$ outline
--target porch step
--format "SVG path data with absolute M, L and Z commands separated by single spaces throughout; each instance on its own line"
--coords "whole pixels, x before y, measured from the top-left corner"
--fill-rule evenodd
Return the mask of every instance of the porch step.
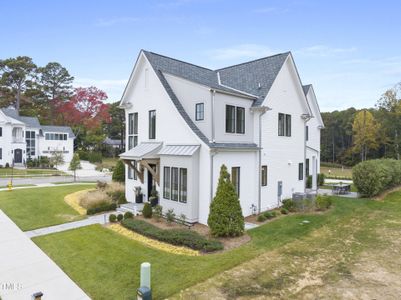
M 142 203 L 124 203 L 126 204 L 121 204 L 120 206 L 116 211 L 123 214 L 126 212 L 130 212 L 134 214 L 135 215 L 141 214 L 144 204 Z

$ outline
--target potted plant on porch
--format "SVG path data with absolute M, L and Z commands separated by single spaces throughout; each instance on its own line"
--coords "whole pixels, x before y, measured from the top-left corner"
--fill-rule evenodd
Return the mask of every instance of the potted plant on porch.
M 159 197 L 157 189 L 156 191 L 156 186 L 153 186 L 153 187 L 150 194 L 149 201 L 152 207 L 155 207 L 159 202 Z

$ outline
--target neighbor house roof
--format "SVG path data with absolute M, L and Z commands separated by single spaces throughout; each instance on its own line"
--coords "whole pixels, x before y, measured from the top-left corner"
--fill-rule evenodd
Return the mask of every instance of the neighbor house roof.
M 75 138 L 75 135 L 70 127 L 66 126 L 53 126 L 49 125 L 49 126 L 42 125 L 41 127 L 44 132 L 50 132 L 63 133 L 67 133 L 69 136 L 69 138 Z
M 10 108 L 3 108 L 2 110 L 4 113 L 6 115 L 23 123 L 28 127 L 36 128 L 40 128 L 41 126 L 37 117 L 34 117 L 20 116 L 17 110 Z

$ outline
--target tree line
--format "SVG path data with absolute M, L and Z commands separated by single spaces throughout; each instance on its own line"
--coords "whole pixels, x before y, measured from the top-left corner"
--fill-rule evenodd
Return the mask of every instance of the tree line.
M 400 159 L 401 137 L 401 83 L 399 83 L 392 88 L 387 90 L 376 103 L 374 108 L 358 110 L 352 107 L 342 111 L 324 112 L 322 116 L 325 126 L 321 133 L 321 161 L 335 163 L 352 166 L 361 161 L 378 158 L 389 158 Z
M 74 77 L 70 75 L 69 71 L 58 62 L 50 62 L 43 66 L 37 66 L 29 56 L 19 56 L 14 58 L 0 59 L 0 108 L 13 106 L 22 116 L 37 116 L 42 125 L 62 125 L 71 126 L 76 136 L 76 148 L 84 150 L 92 150 L 99 151 L 102 147 L 102 143 L 106 136 L 115 139 L 124 140 L 124 111 L 118 108 L 118 102 L 112 103 L 106 103 L 108 97 L 105 92 L 93 86 L 89 87 L 73 87 Z

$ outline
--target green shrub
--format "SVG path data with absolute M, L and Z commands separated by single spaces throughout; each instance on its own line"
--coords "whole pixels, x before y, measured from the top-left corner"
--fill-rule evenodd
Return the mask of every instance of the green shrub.
M 276 212 L 274 211 L 267 211 L 263 213 L 263 216 L 267 219 L 271 219 L 275 217 L 276 217 Z
M 102 154 L 99 152 L 89 152 L 88 155 L 88 161 L 91 163 L 102 163 Z
M 114 202 L 119 203 L 117 204 L 122 204 L 127 203 L 127 201 L 125 195 L 125 191 L 122 191 L 118 190 L 116 191 L 108 192 L 108 194 Z
M 132 230 L 138 233 L 157 240 L 171 244 L 179 246 L 185 246 L 191 248 L 195 250 L 199 250 L 205 252 L 210 252 L 223 249 L 223 245 L 219 241 L 215 240 L 210 240 L 200 235 L 196 232 L 191 230 L 183 229 L 178 229 L 164 230 L 157 227 L 144 221 L 135 219 L 128 219 L 123 221 L 122 220 L 122 225 L 128 229 Z
M 109 217 L 109 222 L 113 223 L 117 221 L 117 216 L 114 214 L 110 214 Z
M 323 173 L 319 173 L 317 176 L 317 182 L 318 186 L 323 186 L 325 181 L 325 174 Z
M 87 215 L 91 215 L 96 214 L 102 212 L 116 210 L 117 206 L 115 203 L 110 203 L 112 204 L 107 204 L 96 207 L 91 208 L 87 209 Z
M 121 213 L 117 215 L 117 221 L 119 221 L 119 222 L 123 220 L 124 217 L 123 214 L 121 214 Z
M 186 225 L 186 215 L 184 214 L 180 214 L 179 218 L 178 219 L 179 224 L 184 225 Z
M 151 203 L 146 202 L 144 205 L 142 212 L 143 216 L 146 218 L 151 218 L 152 216 L 152 208 L 150 204 Z
M 208 218 L 208 223 L 212 236 L 238 236 L 243 234 L 244 230 L 244 220 L 240 203 L 234 186 L 230 180 L 230 176 L 225 165 L 222 165 L 221 168 L 216 195 L 210 205 L 210 212 Z
M 263 215 L 265 214 L 260 214 L 259 216 L 258 214 L 257 220 L 258 222 L 262 222 L 266 221 L 267 218 Z
M 392 159 L 380 159 L 376 160 L 370 160 L 362 162 L 356 165 L 353 169 L 353 181 L 356 187 L 360 193 L 364 196 L 369 197 L 377 195 L 382 192 L 395 186 L 401 184 L 401 161 Z
M 296 203 L 291 199 L 284 199 L 282 202 L 282 207 L 286 209 L 290 212 L 295 212 L 296 210 Z
M 312 188 L 312 182 L 313 178 L 312 175 L 308 175 L 310 176 L 307 176 L 306 181 L 306 188 L 310 188 L 308 189 Z
M 163 217 L 162 212 L 162 206 L 158 205 L 156 205 L 153 209 L 153 217 L 154 217 L 156 221 L 161 221 L 159 220 Z
M 120 160 L 118 160 L 113 172 L 112 176 L 112 180 L 118 182 L 124 183 L 125 181 L 125 170 L 124 163 Z
M 288 209 L 284 208 L 281 208 L 280 210 L 281 214 L 287 215 L 289 213 Z
M 133 213 L 132 213 L 128 211 L 124 213 L 124 219 L 129 219 L 133 218 Z
M 173 209 L 169 209 L 166 214 L 165 213 L 167 223 L 170 224 L 175 221 L 175 216 L 176 216 Z
M 326 210 L 330 208 L 332 204 L 332 201 L 331 197 L 327 196 L 319 195 L 316 198 L 316 209 L 322 211 Z

